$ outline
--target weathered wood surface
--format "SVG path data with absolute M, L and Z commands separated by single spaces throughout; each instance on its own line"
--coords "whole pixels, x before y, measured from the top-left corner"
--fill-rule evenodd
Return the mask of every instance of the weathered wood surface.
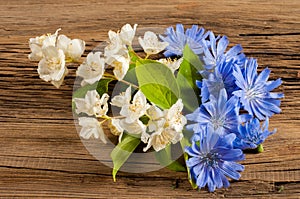
M 11 1 L 0 0 L 0 147 L 0 197 L 7 198 L 13 197 L 84 198 L 193 198 L 210 197 L 219 198 L 223 197 L 250 198 L 300 198 L 300 82 L 300 0 L 238 1 L 231 0 L 203 1 L 194 0 L 136 1 L 119 0 L 53 1 Z M 99 42 L 107 39 L 107 31 L 111 29 L 116 30 L 126 23 L 138 23 L 140 27 L 158 27 L 165 28 L 180 22 L 186 25 L 199 24 L 219 34 L 226 34 L 233 44 L 241 43 L 247 55 L 258 58 L 261 68 L 269 67 L 272 71 L 271 79 L 281 77 L 284 83 L 280 88 L 285 94 L 282 104 L 282 114 L 276 116 L 271 119 L 271 127 L 279 130 L 265 142 L 265 154 L 247 154 L 247 158 L 243 163 L 246 167 L 241 180 L 233 183 L 229 189 L 223 189 L 211 194 L 204 190 L 199 191 L 191 190 L 184 173 L 169 172 L 165 169 L 143 174 L 120 173 L 117 183 L 113 183 L 111 176 L 111 169 L 103 165 L 89 154 L 81 142 L 74 127 L 70 104 L 76 67 L 72 67 L 64 85 L 59 90 L 38 78 L 36 63 L 30 62 L 27 58 L 29 51 L 28 38 L 54 31 L 61 26 L 62 33 L 72 37 L 84 39 L 87 44 L 87 52 L 96 47 Z

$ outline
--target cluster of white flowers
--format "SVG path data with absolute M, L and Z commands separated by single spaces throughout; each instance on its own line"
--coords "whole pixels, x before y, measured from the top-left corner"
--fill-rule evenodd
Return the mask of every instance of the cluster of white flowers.
M 111 101 L 111 105 L 120 108 L 120 115 L 115 117 L 110 117 L 106 115 L 108 110 L 108 102 L 109 96 L 105 92 L 100 99 L 100 97 L 96 90 L 88 91 L 84 98 L 75 98 L 74 101 L 76 105 L 76 114 L 84 113 L 90 116 L 95 116 L 95 118 L 87 117 L 79 117 L 79 124 L 83 127 L 79 135 L 85 139 L 89 139 L 90 137 L 99 138 L 106 144 L 106 140 L 102 126 L 103 121 L 109 120 L 109 126 L 112 130 L 112 134 L 119 136 L 119 143 L 122 139 L 122 136 L 125 131 L 131 134 L 140 135 L 142 142 L 147 143 L 147 145 L 144 149 L 145 152 L 152 146 L 156 152 L 164 148 L 170 143 L 174 144 L 181 140 L 183 136 L 181 132 L 186 123 L 186 119 L 182 114 L 183 105 L 180 98 L 169 110 L 162 110 L 155 105 L 149 105 L 145 96 L 140 90 L 136 92 L 132 99 L 132 94 L 131 85 L 125 91 L 113 97 Z M 149 121 L 145 124 L 139 119 L 143 116 L 148 117 Z M 100 123 L 96 118 L 102 118 Z
M 146 152 L 151 146 L 156 151 L 161 150 L 171 143 L 175 144 L 183 138 L 182 129 L 186 123 L 186 119 L 182 114 L 183 105 L 180 98 L 169 110 L 162 110 L 153 104 L 149 104 L 146 97 L 140 89 L 133 95 L 132 87 L 139 88 L 134 85 L 130 85 L 125 91 L 117 95 L 112 98 L 110 104 L 120 110 L 117 116 L 111 117 L 107 115 L 109 107 L 109 96 L 106 92 L 100 96 L 97 90 L 87 91 L 84 98 L 73 98 L 76 107 L 75 111 L 79 118 L 79 124 L 82 128 L 79 135 L 84 139 L 88 139 L 92 138 L 99 139 L 105 144 L 107 141 L 102 125 L 106 122 L 113 135 L 119 136 L 119 142 L 121 142 L 123 133 L 126 132 L 139 137 L 147 145 L 144 149 Z M 119 31 L 115 32 L 110 30 L 108 33 L 109 39 L 108 44 L 104 49 L 104 53 L 100 52 L 90 52 L 76 71 L 76 75 L 82 78 L 81 85 L 93 84 L 99 81 L 103 78 L 113 78 L 111 79 L 122 81 L 128 71 L 131 62 L 130 51 L 133 51 L 132 45 L 137 29 L 137 23 L 133 27 L 129 24 L 125 24 Z M 66 63 L 79 61 L 85 49 L 85 41 L 78 39 L 71 39 L 64 35 L 58 35 L 59 29 L 53 34 L 43 35 L 29 40 L 29 44 L 31 51 L 29 59 L 35 61 L 39 61 L 38 68 L 38 73 L 43 80 L 49 81 L 58 88 L 62 83 L 64 78 L 68 72 Z M 138 41 L 146 54 L 146 58 L 151 55 L 156 54 L 162 51 L 168 46 L 168 42 L 161 42 L 155 33 L 146 30 L 143 37 L 139 37 Z M 182 60 L 161 59 L 157 61 L 164 64 L 173 72 L 177 70 L 181 64 Z M 111 66 L 113 69 L 113 75 L 105 72 L 106 66 Z M 145 117 L 147 121 L 140 119 Z
M 186 122 L 186 118 L 182 114 L 183 105 L 181 99 L 180 99 L 168 110 L 163 111 L 155 105 L 148 104 L 146 98 L 142 92 L 138 91 L 134 96 L 131 103 L 131 87 L 128 87 L 125 92 L 118 95 L 113 98 L 111 104 L 121 108 L 120 115 L 125 117 L 122 119 L 114 119 L 112 125 L 118 130 L 120 137 L 119 141 L 121 141 L 121 137 L 124 131 L 129 132 L 133 134 L 141 134 L 141 140 L 145 143 L 147 143 L 147 147 L 143 148 L 145 152 L 152 146 L 156 152 L 164 148 L 171 143 L 175 144 L 182 139 L 182 130 Z M 147 124 L 145 124 L 139 119 L 144 115 L 148 117 L 149 120 Z
M 58 35 L 59 29 L 53 34 L 49 34 L 40 36 L 34 38 L 30 38 L 29 42 L 29 46 L 31 50 L 31 54 L 28 56 L 30 60 L 35 61 L 39 61 L 38 66 L 38 73 L 41 79 L 48 82 L 49 80 L 55 87 L 59 88 L 68 72 L 68 70 L 66 66 L 66 62 L 78 62 L 85 49 L 85 41 L 78 39 L 71 39 L 64 35 Z
M 171 143 L 175 144 L 183 138 L 182 132 L 183 128 L 187 122 L 186 118 L 182 114 L 183 104 L 181 98 L 168 110 L 161 111 L 157 106 L 153 105 L 149 108 L 147 112 L 150 119 L 148 123 L 148 131 L 151 133 L 146 143 L 148 143 L 144 150 L 145 152 L 152 146 L 155 151 L 159 151 L 164 148 Z

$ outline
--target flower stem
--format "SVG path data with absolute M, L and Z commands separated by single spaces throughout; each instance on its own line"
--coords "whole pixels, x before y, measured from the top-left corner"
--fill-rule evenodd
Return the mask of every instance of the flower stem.
M 103 77 L 110 78 L 116 80 L 118 79 L 113 75 L 108 73 L 104 73 Z
M 264 145 L 260 144 L 256 147 L 258 148 L 256 149 L 258 153 L 262 153 L 264 150 L 263 146 Z
M 122 79 L 123 80 L 119 80 L 119 81 L 128 85 L 130 85 L 135 88 L 138 89 L 140 88 L 138 86 L 127 81 Z

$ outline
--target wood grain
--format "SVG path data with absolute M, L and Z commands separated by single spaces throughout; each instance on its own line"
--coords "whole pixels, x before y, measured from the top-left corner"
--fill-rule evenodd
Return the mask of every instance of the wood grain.
M 0 0 L 0 146 L 0 197 L 6 198 L 25 197 L 66 198 L 198 198 L 203 197 L 222 198 L 300 198 L 300 82 L 300 0 L 278 0 L 260 1 L 254 0 L 236 1 L 232 0 L 224 1 L 191 0 L 141 1 L 116 0 L 56 1 L 22 1 L 16 0 L 8 1 Z M 191 190 L 184 173 L 176 173 L 164 169 L 144 174 L 120 173 L 117 183 L 112 181 L 110 168 L 103 165 L 88 153 L 79 139 L 73 121 L 70 103 L 75 76 L 76 66 L 70 66 L 70 73 L 61 89 L 56 89 L 51 85 L 39 79 L 36 71 L 37 64 L 26 59 L 29 53 L 28 39 L 45 33 L 52 32 L 61 27 L 62 33 L 71 37 L 84 39 L 87 44 L 87 53 L 101 42 L 107 40 L 107 31 L 111 29 L 116 30 L 126 23 L 138 23 L 141 28 L 164 28 L 177 23 L 182 23 L 187 26 L 198 24 L 218 34 L 224 34 L 229 37 L 232 45 L 239 43 L 243 45 L 246 55 L 257 58 L 261 69 L 268 67 L 272 70 L 271 79 L 282 77 L 283 85 L 278 89 L 286 94 L 282 102 L 282 114 L 274 116 L 271 120 L 271 128 L 277 128 L 278 132 L 265 142 L 265 152 L 261 154 L 247 154 L 244 164 L 246 168 L 240 181 L 232 183 L 230 189 L 222 189 L 210 194 L 205 190 L 197 191 Z

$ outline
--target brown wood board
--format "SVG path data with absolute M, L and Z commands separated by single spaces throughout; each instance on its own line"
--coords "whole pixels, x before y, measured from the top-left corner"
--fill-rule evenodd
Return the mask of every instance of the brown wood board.
M 254 0 L 236 1 L 232 0 L 222 1 L 193 0 L 137 1 L 118 0 L 54 1 L 20 1 L 14 0 L 8 1 L 0 0 L 0 147 L 0 197 L 6 198 L 15 197 L 80 198 L 221 198 L 300 198 L 300 82 L 300 0 L 278 0 L 258 1 Z M 37 72 L 37 63 L 27 60 L 29 52 L 28 39 L 46 33 L 53 33 L 58 28 L 62 28 L 61 33 L 71 37 L 85 40 L 87 44 L 86 54 L 101 42 L 107 40 L 107 30 L 118 30 L 125 23 L 138 23 L 140 28 L 156 27 L 161 29 L 180 22 L 187 26 L 198 24 L 218 34 L 228 35 L 232 45 L 241 43 L 247 56 L 257 58 L 260 66 L 259 71 L 268 66 L 272 71 L 270 79 L 282 78 L 283 84 L 278 90 L 285 93 L 285 97 L 282 101 L 282 113 L 271 118 L 271 128 L 277 128 L 277 133 L 268 138 L 264 144 L 265 152 L 260 154 L 247 154 L 246 160 L 241 163 L 246 167 L 240 181 L 232 182 L 230 188 L 218 190 L 214 193 L 209 193 L 205 190 L 197 191 L 191 189 L 184 173 L 177 173 L 164 169 L 148 173 L 134 174 L 120 172 L 116 183 L 112 181 L 111 168 L 105 166 L 90 155 L 81 142 L 75 129 L 71 107 L 71 99 L 75 77 L 76 66 L 70 66 L 70 73 L 63 86 L 59 89 L 39 79 Z

